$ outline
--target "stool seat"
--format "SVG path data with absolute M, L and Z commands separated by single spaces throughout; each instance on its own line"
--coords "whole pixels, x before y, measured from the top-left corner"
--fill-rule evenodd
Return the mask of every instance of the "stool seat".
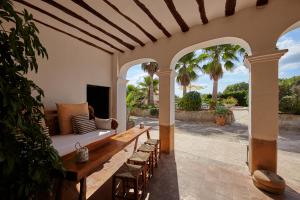
M 142 172 L 142 167 L 138 165 L 128 164 L 129 163 L 124 163 L 116 173 L 115 176 L 119 178 L 123 178 L 136 179 Z
M 286 185 L 284 179 L 278 175 L 270 171 L 266 170 L 256 170 L 253 174 L 252 178 L 253 180 L 254 185 L 259 188 L 268 192 L 279 194 L 283 193 Z
M 147 152 L 151 152 L 155 151 L 155 147 L 150 145 L 144 144 L 142 144 L 138 149 L 138 151 Z
M 157 139 L 148 139 L 145 143 L 145 144 L 154 145 L 158 145 L 159 144 L 159 140 Z
M 137 162 L 146 162 L 148 161 L 150 157 L 150 153 L 142 152 L 135 152 L 129 159 L 130 161 Z

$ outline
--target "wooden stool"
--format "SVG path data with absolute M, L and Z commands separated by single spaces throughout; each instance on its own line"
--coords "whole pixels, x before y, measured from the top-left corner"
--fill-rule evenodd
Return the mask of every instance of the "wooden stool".
M 159 157 L 160 159 L 160 140 L 156 139 L 148 139 L 145 143 L 145 144 L 152 145 L 155 147 L 155 156 L 156 158 L 154 159 L 158 160 Z M 155 166 L 156 168 L 157 166 L 157 161 Z
M 157 161 L 153 159 L 155 159 L 154 153 L 155 155 L 155 147 L 151 145 L 143 144 L 136 150 L 139 152 L 150 153 L 150 173 L 152 177 L 154 173 L 154 166 Z
M 145 190 L 147 185 L 150 177 L 150 170 L 151 166 L 150 159 L 151 154 L 150 153 L 140 152 L 136 152 L 128 159 L 127 163 L 137 165 L 139 165 L 143 167 L 143 172 L 144 192 Z
M 143 184 L 142 177 L 143 171 L 142 166 L 129 164 L 128 163 L 124 163 L 121 167 L 115 174 L 112 179 L 112 199 L 114 200 L 118 199 L 131 200 L 140 200 L 143 195 Z

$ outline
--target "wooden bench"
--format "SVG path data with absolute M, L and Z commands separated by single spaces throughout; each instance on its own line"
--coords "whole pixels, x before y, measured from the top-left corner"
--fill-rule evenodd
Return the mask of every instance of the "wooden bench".
M 86 179 L 88 176 L 102 168 L 104 163 L 108 161 L 109 159 L 122 150 L 131 143 L 135 140 L 135 149 L 136 149 L 139 136 L 146 133 L 149 139 L 149 130 L 152 128 L 149 126 L 145 126 L 142 130 L 138 127 L 134 127 L 126 131 L 106 139 L 100 143 L 93 143 L 87 146 L 89 149 L 89 161 L 84 163 L 76 163 L 76 156 L 75 152 L 69 154 L 63 157 L 63 165 L 66 171 L 66 180 L 73 182 L 75 187 L 78 182 L 80 182 L 80 188 L 79 199 L 86 199 Z M 63 193 L 67 191 L 62 188 L 60 192 L 60 196 L 65 198 L 66 195 Z

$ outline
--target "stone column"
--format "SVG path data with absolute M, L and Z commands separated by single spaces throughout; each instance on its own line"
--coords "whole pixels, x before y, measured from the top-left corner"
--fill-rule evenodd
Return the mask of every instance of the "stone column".
M 121 77 L 118 77 L 117 82 L 117 102 L 116 107 L 117 105 L 116 114 L 119 125 L 118 130 L 118 132 L 125 131 L 126 129 L 126 121 L 127 117 L 126 114 L 126 92 L 127 80 Z
M 170 69 L 164 69 L 166 70 L 161 70 L 158 72 L 159 80 L 159 126 L 161 145 L 161 151 L 164 153 L 169 153 L 173 151 L 174 149 L 174 134 L 175 112 L 175 100 L 174 91 L 175 71 Z
M 278 84 L 278 62 L 281 57 L 286 51 L 276 51 L 265 54 L 250 56 L 245 59 L 250 69 L 249 92 L 249 113 L 250 117 L 249 126 L 249 167 L 251 174 L 257 169 L 264 169 L 276 172 L 277 170 L 277 148 L 278 126 L 278 109 L 279 105 Z

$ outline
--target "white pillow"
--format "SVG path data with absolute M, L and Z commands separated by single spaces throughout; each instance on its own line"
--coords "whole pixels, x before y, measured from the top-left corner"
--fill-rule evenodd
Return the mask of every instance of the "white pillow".
M 105 119 L 97 118 L 96 116 L 95 121 L 97 129 L 110 130 L 111 128 L 112 119 L 111 118 L 109 119 Z

